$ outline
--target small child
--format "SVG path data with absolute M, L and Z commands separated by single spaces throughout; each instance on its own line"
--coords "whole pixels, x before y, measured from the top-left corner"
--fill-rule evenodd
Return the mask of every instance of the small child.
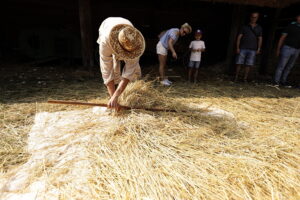
M 190 43 L 189 47 L 191 51 L 190 61 L 188 67 L 188 81 L 191 82 L 192 74 L 193 70 L 194 72 L 194 83 L 198 82 L 197 81 L 198 71 L 200 65 L 201 59 L 201 52 L 204 52 L 205 50 L 205 45 L 204 41 L 201 40 L 202 36 L 202 34 L 201 30 L 197 30 L 195 33 L 195 40 Z

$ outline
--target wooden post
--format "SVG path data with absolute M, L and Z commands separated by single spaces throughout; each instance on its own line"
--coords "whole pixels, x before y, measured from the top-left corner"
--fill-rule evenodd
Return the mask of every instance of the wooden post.
M 87 67 L 91 73 L 94 64 L 94 44 L 92 31 L 91 6 L 91 1 L 89 0 L 78 0 L 79 2 L 79 16 L 80 22 L 82 50 L 82 59 L 84 67 Z
M 235 67 L 234 66 L 234 62 L 236 40 L 238 33 L 239 30 L 244 18 L 245 14 L 245 7 L 242 5 L 234 5 L 233 9 L 232 14 L 231 24 L 228 44 L 226 60 L 226 71 L 229 73 L 233 72 Z
M 274 8 L 274 13 L 269 17 L 272 19 L 269 28 L 268 33 L 266 37 L 266 44 L 264 49 L 263 50 L 263 55 L 260 68 L 259 69 L 259 73 L 265 76 L 273 63 L 272 60 L 272 54 L 274 57 L 274 44 L 276 47 L 275 40 L 275 35 L 278 22 L 282 8 L 276 8 L 275 10 Z

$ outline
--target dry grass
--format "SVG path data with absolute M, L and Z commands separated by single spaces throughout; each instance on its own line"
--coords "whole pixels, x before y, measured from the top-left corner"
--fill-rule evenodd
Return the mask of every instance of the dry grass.
M 84 82 L 69 82 L 51 83 L 53 84 L 45 87 L 35 84 L 22 85 L 21 83 L 17 84 L 6 84 L 1 86 L 1 91 L 5 91 L 1 93 L 0 106 L 0 132 L 1 136 L 0 145 L 0 169 L 3 173 L 10 167 L 17 165 L 26 161 L 28 156 L 24 147 L 26 148 L 27 136 L 31 128 L 35 114 L 42 111 L 50 111 L 50 112 L 62 110 L 73 110 L 73 107 L 63 106 L 55 106 L 44 103 L 49 99 L 57 99 L 80 100 L 84 101 L 91 100 L 97 101 L 101 98 L 105 101 L 106 94 L 103 91 L 99 82 L 91 81 Z
M 79 83 L 55 85 L 30 93 L 24 90 L 24 94 L 15 93 L 17 97 L 24 96 L 8 104 L 14 93 L 6 95 L 1 106 L 1 133 L 4 137 L 4 144 L 1 148 L 1 166 L 4 171 L 24 162 L 29 155 L 24 150 L 27 134 L 31 126 L 34 114 L 44 111 L 53 112 L 59 110 L 77 110 L 70 112 L 52 113 L 47 119 L 48 126 L 56 124 L 51 133 L 51 140 L 57 144 L 48 147 L 50 151 L 42 149 L 41 154 L 44 159 L 30 167 L 30 182 L 45 180 L 47 184 L 45 194 L 49 195 L 54 189 L 58 189 L 58 199 L 221 199 L 299 199 L 300 183 L 299 167 L 300 161 L 300 92 L 296 90 L 280 90 L 262 85 L 233 85 L 228 82 L 220 80 L 193 85 L 179 83 L 169 89 L 158 87 L 154 88 L 152 84 L 139 82 L 131 85 L 121 99 L 122 104 L 134 106 L 184 108 L 190 103 L 210 105 L 221 108 L 234 114 L 235 119 L 203 115 L 205 110 L 197 109 L 187 113 L 176 113 L 126 112 L 117 116 L 92 114 L 90 109 L 79 110 L 73 107 L 48 105 L 41 102 L 49 98 L 56 99 L 74 99 L 94 102 L 105 101 L 106 94 L 98 82 L 90 81 Z M 47 133 L 37 125 L 35 131 Z M 241 126 L 241 121 L 248 126 Z M 21 156 L 16 158 L 15 153 Z

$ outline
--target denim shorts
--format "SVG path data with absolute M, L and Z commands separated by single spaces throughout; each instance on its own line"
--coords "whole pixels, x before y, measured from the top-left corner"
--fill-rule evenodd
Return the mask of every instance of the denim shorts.
M 255 63 L 256 55 L 256 51 L 254 50 L 244 49 L 240 49 L 240 54 L 238 54 L 236 60 L 236 64 L 240 65 L 244 65 L 253 66 Z
M 200 61 L 189 61 L 188 67 L 193 68 L 194 68 L 198 69 L 200 65 Z

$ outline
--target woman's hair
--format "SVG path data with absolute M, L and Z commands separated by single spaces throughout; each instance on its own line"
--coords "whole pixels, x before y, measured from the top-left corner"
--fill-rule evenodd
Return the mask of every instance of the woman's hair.
M 185 28 L 188 29 L 189 33 L 188 34 L 192 32 L 192 28 L 188 23 L 184 23 L 181 27 L 181 28 Z

